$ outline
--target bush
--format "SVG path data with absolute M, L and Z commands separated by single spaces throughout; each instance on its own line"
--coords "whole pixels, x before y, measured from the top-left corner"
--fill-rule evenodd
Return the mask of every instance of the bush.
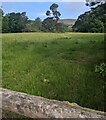
M 95 68 L 95 72 L 104 77 L 105 75 L 106 77 L 106 64 L 104 63 L 99 64 L 101 65 L 96 65 Z

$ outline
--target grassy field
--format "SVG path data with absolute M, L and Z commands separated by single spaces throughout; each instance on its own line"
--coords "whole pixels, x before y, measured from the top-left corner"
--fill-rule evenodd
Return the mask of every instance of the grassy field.
M 6 88 L 18 91 L 26 92 L 27 93 L 48 98 L 60 100 L 64 101 L 75 102 L 80 105 L 86 107 L 93 108 L 99 110 L 103 110 L 104 104 L 104 97 L 103 93 L 104 83 L 103 78 L 96 73 L 95 72 L 95 65 L 102 63 L 104 58 L 103 56 L 104 47 L 103 34 L 89 33 L 20 33 L 16 34 L 3 34 L 2 44 L 3 48 L 2 50 L 3 54 L 2 58 L 3 60 L 3 87 Z

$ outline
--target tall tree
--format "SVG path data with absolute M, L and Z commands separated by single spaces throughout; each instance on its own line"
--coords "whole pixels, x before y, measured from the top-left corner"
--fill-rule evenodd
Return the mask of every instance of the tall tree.
M 56 22 L 58 21 L 60 16 L 61 16 L 61 13 L 56 9 L 59 7 L 58 4 L 53 3 L 50 7 L 50 10 L 47 10 L 46 14 L 47 16 L 51 16 L 52 14 L 53 18 L 54 20 L 55 18 Z
M 46 15 L 49 17 L 45 19 L 42 24 L 44 32 L 45 31 L 55 32 L 58 31 L 56 32 L 61 32 L 62 30 L 60 29 L 63 29 L 62 25 L 63 27 L 62 22 L 60 25 L 59 21 L 61 14 L 57 9 L 59 7 L 58 4 L 53 3 L 50 7 L 49 9 L 51 10 L 47 10 Z

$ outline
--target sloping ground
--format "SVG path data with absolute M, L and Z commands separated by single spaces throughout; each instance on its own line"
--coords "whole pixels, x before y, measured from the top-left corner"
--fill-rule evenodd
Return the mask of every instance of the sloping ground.
M 75 24 L 76 20 L 77 19 L 64 19 L 60 20 L 62 23 L 68 26 L 73 26 Z

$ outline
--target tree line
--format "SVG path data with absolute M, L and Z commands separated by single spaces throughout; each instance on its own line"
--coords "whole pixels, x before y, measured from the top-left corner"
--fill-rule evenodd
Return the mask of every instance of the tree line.
M 41 19 L 39 18 L 34 19 L 36 20 L 29 20 L 27 16 L 26 17 L 26 12 L 18 13 L 17 13 L 11 12 L 13 13 L 9 13 L 5 15 L 3 15 L 2 20 L 2 32 L 5 33 L 10 33 L 25 32 L 33 32 L 40 31 L 41 27 L 40 29 L 41 23 Z
M 47 18 L 42 21 L 38 16 L 35 20 L 29 20 L 28 16 L 26 16 L 26 12 L 18 13 L 13 13 L 15 12 L 9 13 L 5 15 L 4 14 L 2 9 L 0 9 L 0 18 L 2 21 L 2 32 L 5 33 L 9 33 L 26 32 L 41 32 L 39 31 L 48 32 L 63 32 L 68 31 L 68 27 L 59 21 L 60 19 L 61 13 L 57 10 L 59 6 L 58 5 L 58 4 L 53 3 L 55 4 L 52 4 L 47 12 L 46 11 Z M 80 15 L 73 26 L 71 31 L 78 32 L 104 32 L 104 27 L 106 24 L 106 2 L 102 3 L 104 4 L 100 4 L 95 7 L 91 7 L 91 10 Z M 92 5 L 90 2 L 90 6 L 94 6 L 96 4 L 92 3 Z M 89 5 L 88 3 L 87 5 Z
M 61 15 L 59 11 L 57 10 L 58 6 L 58 4 L 54 4 L 56 3 L 52 4 L 50 7 L 50 10 L 46 10 L 48 11 L 46 12 L 47 18 L 42 21 L 41 20 L 38 16 L 35 20 L 29 20 L 28 16 L 26 16 L 26 12 L 18 13 L 14 13 L 14 12 L 6 14 L 7 15 L 4 15 L 2 9 L 0 9 L 0 10 L 2 13 L 2 32 L 5 33 L 10 33 L 25 32 L 38 32 L 42 31 L 47 32 L 64 32 L 64 28 L 65 26 L 60 22 L 59 21 L 60 18 L 59 18 Z

